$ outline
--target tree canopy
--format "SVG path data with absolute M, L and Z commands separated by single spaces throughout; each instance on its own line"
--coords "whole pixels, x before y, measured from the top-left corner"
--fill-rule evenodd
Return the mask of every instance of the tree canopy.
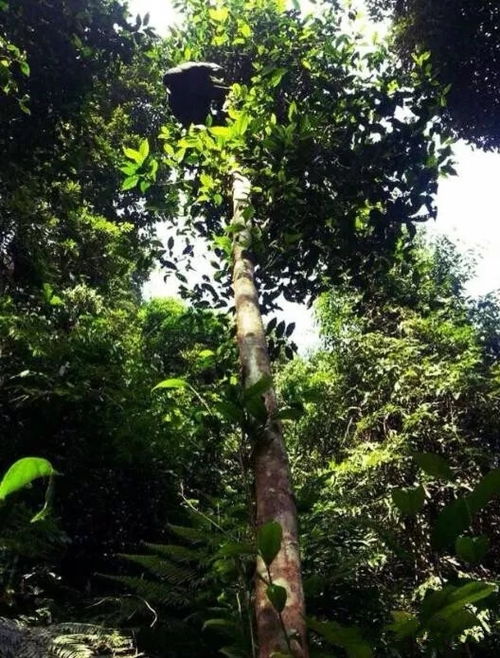
M 486 150 L 498 149 L 500 142 L 499 118 L 500 114 L 500 8 L 496 0 L 445 0 L 435 3 L 425 0 L 369 0 L 368 4 L 378 16 L 391 16 L 394 21 L 394 41 L 397 51 L 407 66 L 412 66 L 414 56 L 425 53 L 429 54 L 428 61 L 436 77 L 446 91 L 446 103 L 443 109 L 443 115 L 454 136 L 468 141 Z
M 166 42 L 165 58 L 169 66 L 192 57 L 221 65 L 232 88 L 227 126 L 196 126 L 183 135 L 175 125 L 165 126 L 160 134 L 165 150 L 164 162 L 175 171 L 184 171 L 176 185 L 183 189 L 183 211 L 191 228 L 226 248 L 230 239 L 221 220 L 228 215 L 226 188 L 228 176 L 235 166 L 242 167 L 252 182 L 253 248 L 256 252 L 264 309 L 270 308 L 282 291 L 289 300 L 300 300 L 322 288 L 322 281 L 340 276 L 347 269 L 357 272 L 360 279 L 373 268 L 377 253 L 392 252 L 401 244 L 402 228 L 435 217 L 434 195 L 437 174 L 452 153 L 449 147 L 440 143 L 433 119 L 440 92 L 425 76 L 423 61 L 405 74 L 384 45 L 360 44 L 360 36 L 346 30 L 341 15 L 333 9 L 318 17 L 303 18 L 298 10 L 284 11 L 279 2 L 258 0 L 248 3 L 233 0 L 220 10 L 190 2 L 184 5 L 188 29 Z
M 276 0 L 181 1 L 185 24 L 160 40 L 145 17 L 132 18 L 119 0 L 0 0 L 0 140 L 3 156 L 0 172 L 0 467 L 0 653 L 83 657 L 142 652 L 150 658 L 208 657 L 257 658 L 258 652 L 254 606 L 256 559 L 264 566 L 265 593 L 285 642 L 274 658 L 298 654 L 296 633 L 286 627 L 287 583 L 272 579 L 273 565 L 285 542 L 282 524 L 274 520 L 255 528 L 255 450 L 270 425 L 283 428 L 295 492 L 311 657 L 393 658 L 495 655 L 498 643 L 500 337 L 498 296 L 470 299 L 464 288 L 472 267 L 449 242 L 426 242 L 416 229 L 435 215 L 438 176 L 453 174 L 452 147 L 443 123 L 443 108 L 452 122 L 453 92 L 426 45 L 416 52 L 401 13 L 396 24 L 398 49 L 359 35 L 350 15 L 329 2 L 324 13 L 308 17 Z M 229 278 L 235 245 L 256 271 L 274 375 L 242 387 Z M 225 120 L 181 127 L 168 110 L 162 78 L 168 68 L 193 59 L 221 65 L 228 88 Z M 293 317 L 277 322 L 280 296 L 314 305 L 322 345 L 309 355 L 296 355 Z M 156 264 L 179 281 L 184 299 L 144 299 L 143 284 Z M 231 185 L 236 171 L 250 180 L 248 203 L 232 221 Z M 464 7 L 472 30 L 485 23 L 484 2 Z M 212 264 L 213 277 L 191 278 L 200 250 Z M 412 36 L 445 40 L 421 19 Z M 265 404 L 273 379 L 278 403 L 271 415 Z M 436 18 L 453 9 L 446 3 L 432 9 Z M 477 137 L 486 124 L 486 115 L 478 114 Z M 403 3 L 377 5 L 402 13 Z M 467 60 L 479 80 L 482 64 Z M 408 21 L 424 6 L 415 0 Z

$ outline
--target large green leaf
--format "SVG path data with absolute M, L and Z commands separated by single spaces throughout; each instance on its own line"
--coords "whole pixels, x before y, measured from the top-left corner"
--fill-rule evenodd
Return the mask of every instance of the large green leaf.
M 425 500 L 425 492 L 422 486 L 410 489 L 405 489 L 401 488 L 392 490 L 391 495 L 394 503 L 401 513 L 406 516 L 415 516 L 421 509 Z
M 467 496 L 469 507 L 472 513 L 479 511 L 484 507 L 496 496 L 500 494 L 500 468 L 491 471 L 484 476 L 482 478 L 471 493 Z
M 269 566 L 273 561 L 280 550 L 282 539 L 282 527 L 277 521 L 271 521 L 259 527 L 257 534 L 257 547 L 260 554 L 266 565 Z
M 230 636 L 234 635 L 236 628 L 235 622 L 228 619 L 220 618 L 213 618 L 205 621 L 202 627 L 202 630 L 211 629 L 218 630 L 225 633 L 229 634 Z
M 134 161 L 138 164 L 140 165 L 144 161 L 145 157 L 143 153 L 134 149 L 126 147 L 123 147 L 123 151 L 127 158 L 128 158 Z
M 500 494 L 500 469 L 494 469 L 485 475 L 479 482 L 471 493 L 454 501 L 443 508 L 437 518 L 432 534 L 432 542 L 436 548 L 441 549 L 453 544 L 459 535 L 468 528 L 472 521 L 473 514 L 477 513 L 483 508 L 496 496 Z
M 53 476 L 57 473 L 50 462 L 46 459 L 37 457 L 25 457 L 12 464 L 3 477 L 0 486 L 0 500 L 4 500 L 7 496 L 20 489 L 28 485 L 36 479 L 40 478 Z
M 455 540 L 470 524 L 472 520 L 471 511 L 465 498 L 460 498 L 447 505 L 439 514 L 433 528 L 431 537 L 433 546 L 438 549 L 442 549 L 452 544 Z
M 261 379 L 251 386 L 246 389 L 244 395 L 245 400 L 249 400 L 253 398 L 261 396 L 271 388 L 273 384 L 273 380 L 271 375 L 264 375 Z
M 244 419 L 244 414 L 242 408 L 241 408 L 232 402 L 228 400 L 223 400 L 216 402 L 213 406 L 226 420 L 237 423 L 242 423 Z
M 323 637 L 326 641 L 335 646 L 343 648 L 346 652 L 349 658 L 371 658 L 373 654 L 372 650 L 368 643 L 363 639 L 359 630 L 357 627 L 349 627 L 343 626 L 335 622 L 320 622 L 309 617 L 307 621 L 308 627 Z
M 220 548 L 217 553 L 218 556 L 225 557 L 238 557 L 251 555 L 255 555 L 256 550 L 254 544 L 247 542 L 225 542 Z
M 251 397 L 245 401 L 245 408 L 249 415 L 253 418 L 260 423 L 265 423 L 268 417 L 267 407 L 266 406 L 263 399 L 259 397 Z
M 273 583 L 269 585 L 266 589 L 266 595 L 276 611 L 280 613 L 283 611 L 286 605 L 287 597 L 287 592 L 285 588 L 279 585 Z
M 442 619 L 450 617 L 466 605 L 479 601 L 489 596 L 496 591 L 496 586 L 485 582 L 478 581 L 474 581 L 460 587 L 456 587 L 452 585 L 448 585 L 441 590 L 432 593 L 425 598 L 422 604 L 420 617 L 422 622 L 427 624 L 431 618 L 438 616 Z
M 460 608 L 451 615 L 443 617 L 439 615 L 431 618 L 428 622 L 426 628 L 431 634 L 431 636 L 441 636 L 441 638 L 451 638 L 462 634 L 464 630 L 471 628 L 482 624 L 474 613 L 466 608 Z
M 433 453 L 428 452 L 426 453 L 417 453 L 413 455 L 413 459 L 422 470 L 427 474 L 438 479 L 451 480 L 453 476 L 453 474 L 449 465 L 443 457 Z
M 227 7 L 219 7 L 217 8 L 210 8 L 208 11 L 210 18 L 215 22 L 225 22 L 229 15 L 229 11 Z
M 401 640 L 415 635 L 420 627 L 420 621 L 413 615 L 405 611 L 392 611 L 391 614 L 393 618 L 393 623 L 386 626 L 387 630 L 394 632 L 397 640 Z
M 457 538 L 455 542 L 455 549 L 457 554 L 460 559 L 471 564 L 477 564 L 482 560 L 489 548 L 489 540 L 487 536 L 483 535 L 476 537 L 472 537 L 462 536 Z
M 188 385 L 186 381 L 178 378 L 170 378 L 160 382 L 153 387 L 152 391 L 163 389 L 177 389 L 184 388 Z
M 148 139 L 144 139 L 141 143 L 139 148 L 139 152 L 143 161 L 148 156 L 149 152 L 149 144 Z

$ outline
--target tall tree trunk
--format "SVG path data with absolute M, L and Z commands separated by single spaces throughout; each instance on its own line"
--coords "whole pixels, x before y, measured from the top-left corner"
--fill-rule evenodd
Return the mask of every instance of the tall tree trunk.
M 269 419 L 263 434 L 256 439 L 253 455 L 254 480 L 257 528 L 271 520 L 277 521 L 282 527 L 283 537 L 281 548 L 270 568 L 273 583 L 284 587 L 287 592 L 287 602 L 280 619 L 266 595 L 266 568 L 262 560 L 258 557 L 255 587 L 255 611 L 259 652 L 259 658 L 269 658 L 275 652 L 290 654 L 290 646 L 296 658 L 307 658 L 308 654 L 306 642 L 305 614 L 298 541 L 296 509 L 292 491 L 288 460 L 280 421 L 274 419 L 277 408 L 275 392 L 272 388 L 264 394 Z M 249 206 L 250 181 L 240 173 L 235 171 L 233 181 L 233 224 L 246 227 L 236 233 L 233 254 L 233 283 L 236 312 L 237 336 L 244 386 L 249 387 L 271 373 L 270 361 L 254 277 L 254 266 L 248 254 L 251 238 L 249 221 L 245 219 L 244 209 Z M 290 639 L 286 642 L 285 629 Z

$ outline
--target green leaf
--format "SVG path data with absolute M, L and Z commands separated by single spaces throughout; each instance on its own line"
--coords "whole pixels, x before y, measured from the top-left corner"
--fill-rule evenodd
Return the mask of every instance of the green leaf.
M 62 298 L 57 295 L 53 294 L 49 302 L 51 306 L 64 306 L 64 302 L 63 302 Z
M 123 151 L 126 156 L 130 159 L 133 160 L 139 164 L 143 164 L 144 158 L 141 152 L 131 148 L 125 147 L 123 147 Z
M 119 167 L 119 170 L 126 174 L 128 176 L 135 174 L 138 169 L 138 165 L 133 163 L 134 162 L 131 162 Z
M 266 589 L 266 594 L 269 600 L 276 611 L 280 613 L 283 611 L 286 605 L 287 597 L 287 592 L 285 588 L 279 585 L 275 584 L 269 584 Z
M 26 486 L 36 479 L 44 477 L 49 477 L 57 474 L 49 461 L 43 458 L 33 457 L 25 457 L 12 464 L 3 477 L 0 486 L 0 500 L 4 500 L 7 496 L 20 489 Z
M 162 381 L 153 387 L 152 391 L 160 389 L 178 389 L 187 387 L 188 385 L 186 381 L 181 379 L 175 378 L 171 378 Z
M 27 105 L 27 102 L 30 100 L 28 96 L 26 96 L 18 100 L 18 102 L 19 106 L 23 113 L 28 114 L 26 115 L 31 115 L 31 111 Z
M 428 624 L 429 620 L 438 616 L 442 619 L 449 618 L 464 606 L 486 598 L 496 591 L 495 585 L 479 581 L 474 581 L 460 587 L 448 585 L 441 590 L 433 592 L 424 599 L 421 609 L 420 617 L 423 623 Z
M 472 520 L 471 511 L 465 498 L 460 498 L 445 506 L 439 514 L 434 525 L 431 536 L 431 540 L 434 547 L 438 549 L 442 549 L 452 544 L 455 540 L 470 524 Z
M 238 28 L 238 33 L 242 35 L 242 36 L 246 38 L 250 38 L 252 35 L 252 30 L 249 24 L 244 22 L 240 22 Z
M 214 244 L 218 247 L 223 250 L 225 254 L 229 257 L 232 251 L 232 241 L 228 236 L 224 235 L 222 236 L 216 236 L 214 239 Z
M 251 386 L 247 388 L 244 392 L 244 398 L 247 400 L 257 397 L 259 397 L 269 390 L 273 384 L 273 379 L 271 375 L 264 375 L 260 380 Z
M 217 555 L 221 557 L 238 557 L 246 555 L 255 555 L 256 550 L 254 545 L 248 542 L 228 542 L 223 544 L 219 550 L 218 549 Z
M 204 173 L 201 173 L 199 178 L 203 186 L 209 189 L 213 187 L 215 182 L 213 178 L 209 175 Z
M 288 110 L 288 117 L 289 121 L 291 121 L 297 112 L 297 105 L 295 101 L 291 101 Z
M 219 630 L 223 632 L 233 634 L 236 629 L 236 624 L 232 621 L 227 619 L 219 618 L 213 618 L 205 621 L 202 627 L 202 630 L 211 629 Z
M 244 419 L 244 415 L 243 410 L 231 401 L 219 401 L 213 405 L 216 410 L 227 420 L 237 423 L 242 423 Z
M 159 165 L 158 161 L 155 159 L 150 159 L 149 168 L 149 176 L 150 176 L 152 180 L 156 180 L 157 173 Z
M 235 135 L 244 135 L 250 123 L 250 117 L 245 113 L 241 112 L 233 125 L 233 130 Z
M 276 521 L 270 521 L 258 528 L 257 535 L 257 548 L 267 567 L 269 567 L 277 555 L 280 549 L 282 540 L 282 526 Z
M 391 614 L 393 618 L 393 623 L 386 626 L 386 629 L 395 633 L 397 640 L 401 640 L 415 635 L 420 627 L 420 622 L 415 616 L 410 613 L 403 611 L 392 611 Z
M 53 295 L 54 294 L 52 285 L 48 283 L 43 283 L 42 288 L 43 295 L 44 299 L 47 303 L 50 303 L 50 301 Z
M 437 549 L 451 545 L 461 533 L 468 528 L 472 521 L 473 514 L 481 510 L 496 496 L 500 493 L 500 469 L 494 469 L 485 475 L 471 493 L 452 502 L 441 511 L 436 520 L 432 535 L 432 543 Z
M 485 475 L 479 482 L 471 493 L 467 497 L 469 507 L 472 513 L 475 513 L 484 507 L 496 496 L 500 494 L 500 469 L 494 469 Z
M 210 18 L 215 22 L 225 22 L 229 15 L 229 11 L 227 7 L 220 7 L 218 8 L 209 8 L 209 14 Z
M 455 637 L 463 633 L 465 630 L 482 624 L 476 615 L 466 608 L 462 608 L 453 612 L 453 615 L 444 617 L 437 615 L 431 618 L 427 623 L 426 628 L 430 631 L 430 635 L 438 636 L 442 639 Z
M 209 349 L 205 349 L 200 351 L 197 355 L 197 359 L 205 360 L 210 359 L 211 359 L 215 356 L 215 352 Z
M 146 159 L 149 154 L 149 144 L 148 139 L 144 139 L 141 143 L 139 148 L 139 152 L 142 157 L 142 162 Z
M 372 658 L 373 653 L 369 645 L 364 641 L 358 628 L 356 627 L 346 627 L 334 622 L 320 622 L 311 618 L 307 618 L 307 626 L 323 637 L 326 641 L 335 646 L 343 648 L 346 652 L 349 658 Z
M 425 499 L 425 492 L 422 486 L 411 489 L 402 489 L 402 488 L 391 490 L 392 501 L 402 514 L 406 516 L 414 516 L 422 509 Z
M 262 424 L 266 422 L 268 418 L 268 414 L 266 406 L 262 398 L 258 397 L 254 397 L 245 401 L 244 406 L 249 415 L 257 421 Z
M 44 283 L 42 286 L 43 295 L 46 302 L 47 303 L 52 306 L 63 306 L 64 304 L 63 300 L 59 296 L 55 294 L 52 286 L 48 283 Z
M 462 536 L 457 538 L 455 542 L 455 549 L 459 558 L 465 562 L 472 564 L 477 564 L 482 560 L 489 548 L 489 540 L 487 536 L 483 535 L 476 537 L 472 537 Z
M 122 183 L 121 190 L 123 191 L 136 187 L 139 181 L 139 176 L 137 175 L 127 177 Z
M 226 138 L 226 139 L 230 136 L 231 132 L 229 128 L 226 126 L 213 126 L 209 128 L 209 132 L 215 136 L 220 137 Z
M 417 453 L 412 456 L 417 465 L 427 474 L 438 479 L 449 480 L 453 479 L 453 474 L 449 465 L 442 457 L 436 454 L 427 452 L 429 453 Z
M 283 77 L 287 72 L 287 69 L 283 68 L 278 68 L 274 70 L 273 70 L 269 79 L 269 83 L 268 84 L 272 87 L 276 87 L 281 81 Z
M 181 526 L 169 523 L 168 528 L 177 535 L 182 538 L 193 543 L 206 542 L 208 537 L 199 529 L 188 526 Z

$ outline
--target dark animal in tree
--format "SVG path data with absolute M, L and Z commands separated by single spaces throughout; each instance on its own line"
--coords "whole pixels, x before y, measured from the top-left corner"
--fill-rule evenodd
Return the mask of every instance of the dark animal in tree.
M 174 116 L 186 127 L 192 124 L 204 124 L 212 109 L 215 113 L 214 119 L 220 119 L 223 115 L 222 108 L 228 89 L 221 84 L 220 75 L 223 70 L 219 65 L 209 62 L 187 62 L 166 71 L 163 81 L 169 92 L 169 105 Z

